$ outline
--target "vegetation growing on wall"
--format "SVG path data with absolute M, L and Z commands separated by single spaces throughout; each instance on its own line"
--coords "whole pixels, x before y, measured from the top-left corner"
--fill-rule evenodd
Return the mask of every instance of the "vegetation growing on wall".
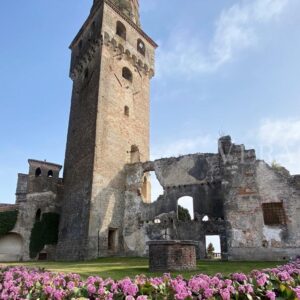
M 191 221 L 191 217 L 189 212 L 188 209 L 185 208 L 179 205 L 178 206 L 178 220 L 183 221 Z
M 54 213 L 43 213 L 41 221 L 36 221 L 33 227 L 31 232 L 30 243 L 30 257 L 35 258 L 39 252 L 43 249 L 45 245 L 53 245 L 57 244 L 58 238 L 59 215 L 60 214 Z
M 10 232 L 14 228 L 17 221 L 18 211 L 16 210 L 12 211 L 10 211 L 0 212 L 0 237 L 4 236 L 5 235 Z

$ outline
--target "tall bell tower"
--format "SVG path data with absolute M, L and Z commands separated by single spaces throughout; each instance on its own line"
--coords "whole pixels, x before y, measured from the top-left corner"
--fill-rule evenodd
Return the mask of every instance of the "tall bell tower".
M 128 163 L 149 160 L 149 102 L 150 80 L 154 74 L 155 49 L 157 46 L 150 37 L 143 32 L 140 25 L 138 0 L 95 0 L 89 16 L 70 46 L 72 53 L 70 75 L 73 81 L 73 86 L 68 133 L 64 169 L 64 195 L 57 253 L 57 258 L 73 260 L 86 259 L 115 254 L 122 254 L 122 226 L 124 211 L 124 201 L 125 179 L 124 166 Z

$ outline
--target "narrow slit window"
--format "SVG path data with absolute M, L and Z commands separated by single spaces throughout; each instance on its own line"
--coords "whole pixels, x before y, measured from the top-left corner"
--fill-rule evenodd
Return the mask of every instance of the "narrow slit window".
M 130 107 L 126 106 L 124 108 L 124 115 L 128 117 L 129 117 L 129 108 Z
M 88 68 L 86 68 L 84 73 L 84 77 L 86 80 L 89 76 L 89 72 Z

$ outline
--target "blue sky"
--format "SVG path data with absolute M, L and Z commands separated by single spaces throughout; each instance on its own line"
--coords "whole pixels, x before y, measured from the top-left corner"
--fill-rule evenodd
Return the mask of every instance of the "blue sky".
M 143 29 L 159 44 L 156 62 L 157 71 L 151 87 L 151 148 L 152 158 L 198 152 L 217 152 L 217 138 L 222 134 L 230 134 L 235 142 L 245 144 L 247 148 L 256 147 L 258 157 L 270 162 L 274 159 L 289 168 L 292 173 L 300 173 L 300 75 L 300 38 L 300 0 L 237 0 L 207 1 L 191 0 L 187 1 L 177 0 L 140 0 Z M 0 1 L 0 33 L 2 40 L 0 51 L 0 134 L 1 138 L 0 175 L 0 202 L 13 203 L 17 176 L 18 172 L 28 173 L 27 158 L 35 158 L 63 164 L 72 83 L 68 76 L 70 56 L 68 46 L 88 14 L 92 1 L 80 0 L 63 0 L 27 1 Z

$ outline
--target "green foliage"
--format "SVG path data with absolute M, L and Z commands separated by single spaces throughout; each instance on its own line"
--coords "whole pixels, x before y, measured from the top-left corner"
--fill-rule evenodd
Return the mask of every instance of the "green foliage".
M 35 258 L 39 252 L 43 249 L 45 245 L 53 245 L 57 244 L 58 238 L 59 216 L 57 213 L 43 213 L 41 221 L 36 221 L 33 227 L 31 232 L 30 243 L 30 257 Z
M 44 223 L 46 236 L 45 237 L 45 244 L 48 245 L 53 245 L 57 244 L 58 240 L 58 236 L 59 218 L 59 214 L 55 213 L 45 213 L 44 215 L 43 213 L 42 222 Z
M 191 217 L 189 212 L 188 209 L 185 208 L 179 205 L 178 206 L 178 220 L 183 221 L 191 221 Z
M 30 243 L 30 256 L 31 258 L 35 258 L 38 253 L 43 249 L 45 244 L 44 239 L 44 225 L 41 221 L 37 221 L 34 225 L 31 232 Z
M 207 248 L 207 256 L 211 258 L 212 258 L 214 253 L 215 249 L 212 243 L 209 243 L 208 247 Z
M 0 237 L 4 236 L 5 235 L 10 232 L 14 228 L 17 221 L 18 211 L 16 210 L 12 211 L 10 211 L 0 212 Z

